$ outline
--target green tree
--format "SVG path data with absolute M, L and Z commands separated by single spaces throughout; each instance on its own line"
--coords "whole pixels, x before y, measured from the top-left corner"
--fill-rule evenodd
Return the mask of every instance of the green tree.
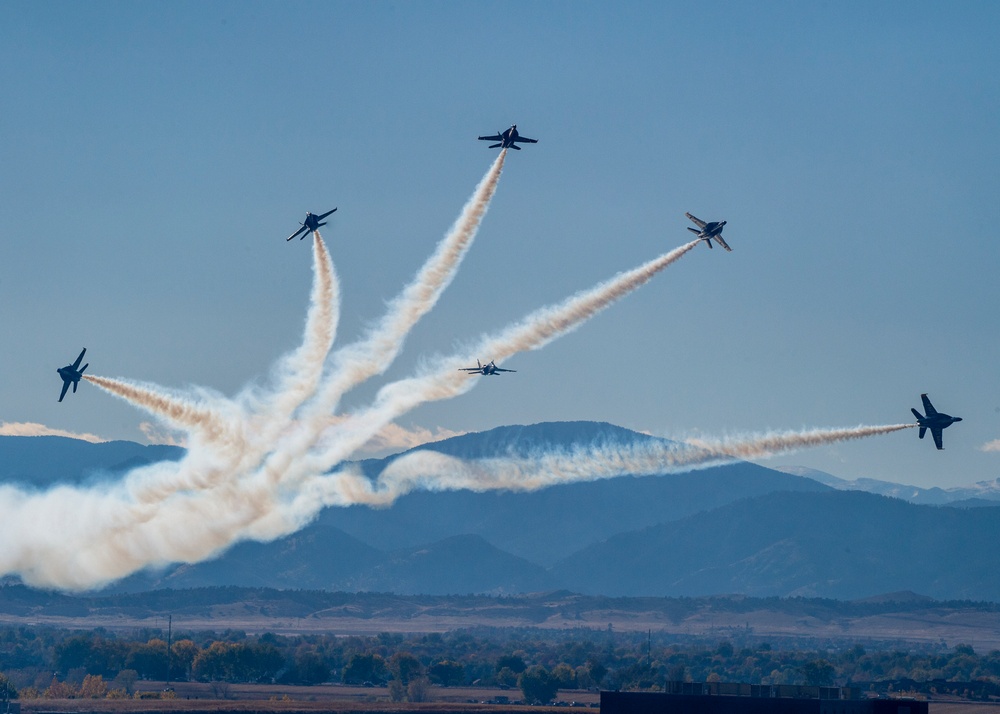
M 528 704 L 547 704 L 555 698 L 558 690 L 558 683 L 544 667 L 536 665 L 527 669 L 521 673 L 518 682 L 525 700 Z
M 526 664 L 521 656 L 514 654 L 498 657 L 495 668 L 498 673 L 504 668 L 509 668 L 515 674 L 522 674 L 527 668 Z
M 133 695 L 135 683 L 138 679 L 138 674 L 135 670 L 127 669 L 122 669 L 117 675 L 112 682 L 112 686 L 120 689 L 129 695 Z
M 141 679 L 165 679 L 168 665 L 167 644 L 164 640 L 154 638 L 143 644 L 137 646 L 129 654 L 125 661 L 126 668 L 135 670 Z
M 391 658 L 389 664 L 389 668 L 392 673 L 394 678 L 399 680 L 402 684 L 407 685 L 413 679 L 423 676 L 424 672 L 424 668 L 420 660 L 410 653 L 403 651 L 395 653 Z
M 588 667 L 591 679 L 595 686 L 600 686 L 602 682 L 609 672 L 606 666 L 597 660 L 592 659 L 588 661 Z
M 0 673 L 0 701 L 11 699 L 18 699 L 18 691 L 14 685 L 9 679 L 9 678 L 2 673 Z
M 234 646 L 235 662 L 229 680 L 240 682 L 271 682 L 277 674 L 285 665 L 284 657 L 274 645 L 268 642 L 252 642 L 244 644 L 240 642 Z
M 832 684 L 835 674 L 835 670 L 832 664 L 824 659 L 816 659 L 805 663 L 802 667 L 802 672 L 807 685 L 816 686 L 828 686 Z
M 444 687 L 455 686 L 462 684 L 465 679 L 465 668 L 458 662 L 450 660 L 442 660 L 431 666 L 428 670 L 428 676 L 431 681 Z
M 343 669 L 342 674 L 342 681 L 346 684 L 362 684 L 366 682 L 381 684 L 388 680 L 388 670 L 384 660 L 379 654 L 354 654 Z
M 315 685 L 329 681 L 331 673 L 330 668 L 326 662 L 315 650 L 307 649 L 300 649 L 295 655 L 293 668 L 295 675 L 295 681 L 302 684 Z
M 568 689 L 574 688 L 577 686 L 575 670 L 565 663 L 561 663 L 552 669 L 551 674 L 552 678 L 556 680 L 559 688 Z
M 55 645 L 53 653 L 53 663 L 58 671 L 65 674 L 72 670 L 81 668 L 90 674 L 99 674 L 106 677 L 113 677 L 124 667 L 129 648 L 127 643 L 107 639 L 99 634 L 92 632 L 70 637 Z
M 495 677 L 496 684 L 502 687 L 512 687 L 516 685 L 518 681 L 518 675 L 513 672 L 509 667 L 504 667 L 498 671 Z
M 233 657 L 232 652 L 233 645 L 226 642 L 215 641 L 208 647 L 199 651 L 192 662 L 192 675 L 197 679 L 203 681 L 222 681 L 227 679 L 231 670 Z
M 199 651 L 198 647 L 191 639 L 182 639 L 172 644 L 170 652 L 171 679 L 178 680 L 184 680 L 191 676 L 192 665 Z

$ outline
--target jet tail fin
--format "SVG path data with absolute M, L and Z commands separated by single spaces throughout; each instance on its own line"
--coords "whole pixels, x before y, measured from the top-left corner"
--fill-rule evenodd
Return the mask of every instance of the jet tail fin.
M 918 422 L 922 421 L 925 417 L 916 410 L 917 409 L 911 408 L 911 411 L 916 418 L 917 418 Z
M 691 227 L 687 227 L 687 231 L 688 230 L 694 233 L 699 234 L 700 232 L 699 230 Z
M 80 370 L 80 374 L 82 375 L 89 365 L 89 363 L 86 363 Z
M 919 429 L 919 433 L 918 435 L 920 439 L 924 439 L 927 429 L 926 427 L 921 426 Z
M 491 149 L 496 148 L 500 148 L 502 145 L 502 143 L 496 143 L 498 144 L 494 144 L 487 147 Z

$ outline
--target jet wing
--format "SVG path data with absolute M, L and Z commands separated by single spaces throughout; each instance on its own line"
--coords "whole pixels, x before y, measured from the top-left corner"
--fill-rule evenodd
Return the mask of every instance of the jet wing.
M 308 229 L 304 224 L 294 233 L 286 239 L 286 242 L 291 240 Z
M 928 394 L 921 394 L 921 397 L 923 404 L 926 416 L 930 417 L 937 414 L 936 410 L 931 403 L 927 395 Z
M 78 369 L 86 352 L 86 348 L 84 348 L 72 366 L 74 370 Z
M 60 396 L 58 402 L 62 402 L 67 392 L 70 385 L 70 380 L 64 380 L 64 384 L 63 384 Z
M 332 214 L 333 212 L 337 211 L 337 207 L 317 217 L 318 220 L 321 220 Z
M 534 139 L 527 138 L 523 136 L 519 136 L 513 141 L 517 142 L 532 143 L 538 143 L 538 141 Z
M 931 427 L 932 435 L 936 446 L 938 450 L 943 450 L 943 439 L 942 428 Z
M 499 134 L 484 136 L 479 136 L 477 140 L 499 141 L 503 141 L 503 137 Z
M 516 370 L 508 369 L 507 369 L 496 367 L 495 370 L 497 372 L 516 372 Z
M 707 223 L 689 213 L 685 213 L 686 217 L 688 218 L 700 228 L 704 229 Z
M 720 234 L 712 237 L 716 240 L 726 251 L 732 252 L 732 248 L 726 243 Z

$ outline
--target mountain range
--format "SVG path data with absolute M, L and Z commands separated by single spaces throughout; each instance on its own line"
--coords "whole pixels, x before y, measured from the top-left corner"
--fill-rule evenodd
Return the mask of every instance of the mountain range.
M 113 586 L 118 591 L 231 585 L 416 594 L 519 593 L 561 589 L 613 596 L 687 596 L 734 593 L 758 596 L 808 596 L 856 599 L 904 589 L 940 599 L 1000 600 L 1000 578 L 990 568 L 1000 554 L 993 534 L 1000 532 L 1000 509 L 929 505 L 845 488 L 843 481 L 822 473 L 788 474 L 743 462 L 703 470 L 650 477 L 625 477 L 555 486 L 532 492 L 414 492 L 400 498 L 391 508 L 329 508 L 303 530 L 270 543 L 240 542 L 212 562 L 175 565 L 163 571 L 139 573 Z M 127 442 L 93 444 L 55 437 L 0 437 L 2 480 L 38 484 L 112 477 L 142 463 L 184 455 L 177 447 L 145 447 Z M 421 446 L 464 459 L 526 454 L 584 444 L 624 444 L 656 438 L 593 421 L 510 426 Z M 374 476 L 396 457 L 359 462 L 365 473 Z M 965 506 L 989 504 L 992 491 L 984 486 L 976 500 L 953 498 Z

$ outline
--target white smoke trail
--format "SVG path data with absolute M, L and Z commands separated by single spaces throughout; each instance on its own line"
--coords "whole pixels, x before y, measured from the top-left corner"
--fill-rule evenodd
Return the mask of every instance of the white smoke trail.
M 88 487 L 61 486 L 41 493 L 0 486 L 0 512 L 17 515 L 0 520 L 0 574 L 19 573 L 28 584 L 73 589 L 95 587 L 151 565 L 201 561 L 244 537 L 270 540 L 301 528 L 321 506 L 305 504 L 270 476 L 272 469 L 260 469 L 260 459 L 280 445 L 271 438 L 249 441 L 247 435 L 277 436 L 283 426 L 315 390 L 322 374 L 322 365 L 335 334 L 339 293 L 330 260 L 317 234 L 315 282 L 304 344 L 279 367 L 278 389 L 270 396 L 244 395 L 243 404 L 199 392 L 201 399 L 171 394 L 162 388 L 100 377 L 86 377 L 93 383 L 149 412 L 169 426 L 192 434 L 187 455 L 181 462 L 156 464 L 131 471 L 121 483 Z M 341 365 L 341 381 L 332 384 L 325 394 L 335 402 L 343 390 L 385 368 L 399 350 L 408 329 L 432 307 L 453 276 L 476 231 L 496 187 L 505 156 L 502 152 L 451 232 L 411 286 L 392 304 L 389 315 L 367 339 L 372 365 L 362 365 L 349 374 Z
M 122 577 L 147 565 L 201 561 L 240 539 L 268 540 L 295 531 L 311 519 L 328 499 L 314 498 L 318 484 L 328 488 L 326 479 L 295 485 L 275 476 L 272 469 L 251 470 L 238 467 L 241 449 L 229 449 L 213 443 L 213 449 L 193 446 L 186 459 L 176 464 L 159 464 L 131 472 L 124 482 L 103 489 L 63 487 L 35 495 L 9 488 L 0 489 L 0 508 L 19 516 L 0 524 L 0 537 L 9 545 L 0 556 L 0 573 L 19 572 L 28 583 L 74 589 L 90 587 Z M 538 311 L 530 319 L 501 333 L 495 354 L 506 355 L 506 349 L 527 349 L 541 345 L 572 328 L 644 282 L 689 250 L 696 242 L 565 302 L 556 308 Z M 54 522 L 40 518 L 44 514 L 65 525 L 59 538 L 51 537 L 39 524 Z M 341 477 L 338 494 L 359 488 L 358 502 L 364 502 L 364 486 Z M 461 374 L 456 395 L 473 383 Z M 348 435 L 358 431 L 351 418 L 345 424 Z M 158 395 L 129 393 L 143 402 Z M 384 408 L 371 412 L 382 418 L 386 415 Z
M 198 403 L 189 398 L 170 395 L 161 387 L 136 385 L 128 382 L 97 377 L 94 383 L 149 411 L 172 426 L 188 432 L 188 453 L 177 468 L 159 471 L 153 479 L 143 470 L 130 483 L 130 497 L 140 504 L 157 503 L 180 491 L 203 491 L 216 487 L 220 481 L 237 478 L 258 468 L 280 434 L 289 427 L 294 412 L 316 389 L 323 372 L 324 361 L 334 341 L 339 315 L 339 287 L 331 259 L 321 236 L 315 231 L 313 245 L 313 284 L 302 344 L 279 362 L 275 370 L 276 386 L 261 395 L 248 391 L 236 402 L 216 395 L 204 395 Z
M 192 397 L 168 393 L 164 388 L 150 384 L 142 384 L 129 380 L 117 379 L 85 374 L 83 379 L 147 412 L 165 423 L 172 428 L 196 434 L 209 441 L 233 438 L 234 431 L 231 427 L 236 414 L 222 414 L 226 403 L 232 404 L 219 395 L 210 395 L 202 390 L 200 400 L 196 401 Z
M 298 490 L 288 491 L 266 478 L 262 472 L 214 484 L 209 490 L 176 492 L 163 500 L 143 501 L 135 497 L 145 481 L 174 480 L 178 469 L 192 468 L 192 463 L 160 463 L 132 471 L 124 481 L 103 487 L 58 487 L 38 494 L 6 486 L 0 487 L 0 508 L 6 517 L 0 520 L 0 573 L 19 573 L 28 584 L 75 590 L 94 587 L 152 565 L 205 560 L 243 537 L 269 541 L 303 527 L 324 505 L 389 505 L 396 498 L 418 487 L 430 490 L 533 490 L 557 484 L 626 475 L 653 475 L 704 467 L 735 460 L 734 452 L 768 455 L 798 448 L 888 433 L 913 426 L 898 425 L 772 434 L 741 440 L 720 441 L 730 453 L 658 442 L 557 451 L 524 458 L 498 458 L 467 462 L 430 451 L 414 452 L 396 460 L 373 482 L 354 470 L 308 479 Z
M 388 311 L 375 327 L 360 341 L 338 350 L 333 357 L 334 366 L 330 375 L 310 409 L 311 413 L 322 419 L 334 410 L 341 396 L 355 386 L 387 369 L 398 354 L 407 335 L 415 325 L 437 302 L 443 292 L 452 281 L 474 239 L 497 188 L 507 153 L 504 148 L 481 180 L 457 220 L 409 285 L 389 305 Z
M 254 442 L 267 451 L 276 439 L 290 425 L 292 416 L 305 401 L 314 395 L 320 384 L 326 359 L 334 342 L 340 317 L 340 298 L 339 283 L 328 250 L 317 229 L 313 234 L 313 266 L 314 276 L 309 308 L 301 347 L 282 358 L 275 370 L 277 384 L 262 397 L 247 396 L 254 418 L 249 418 L 254 436 Z
M 322 473 L 348 457 L 387 424 L 421 404 L 451 398 L 468 391 L 477 382 L 457 370 L 469 359 L 468 355 L 484 355 L 501 360 L 523 351 L 538 349 L 555 339 L 570 332 L 618 300 L 644 284 L 698 245 L 701 240 L 695 240 L 629 271 L 625 272 L 588 290 L 579 293 L 557 305 L 541 309 L 495 335 L 485 336 L 466 353 L 437 361 L 433 372 L 388 384 L 380 390 L 372 407 L 352 416 L 334 430 L 328 431 L 320 447 L 302 455 L 289 477 L 293 480 L 312 474 Z
M 688 442 L 698 448 L 727 455 L 739 459 L 765 458 L 780 453 L 845 441 L 862 439 L 915 427 L 916 423 L 878 426 L 860 426 L 852 428 L 834 429 L 818 429 L 795 432 L 784 432 L 772 433 L 751 438 L 734 437 L 720 440 L 709 440 L 693 439 Z
M 687 444 L 654 440 L 639 442 L 549 450 L 525 457 L 494 457 L 468 461 L 426 449 L 410 452 L 394 460 L 374 479 L 369 479 L 354 467 L 326 476 L 310 478 L 302 492 L 305 498 L 337 506 L 358 505 L 387 507 L 401 496 L 418 489 L 431 491 L 464 490 L 479 492 L 500 490 L 522 492 L 535 491 L 550 486 L 627 476 L 651 476 L 691 471 L 749 458 L 764 458 L 805 448 L 872 437 L 911 428 L 912 424 L 784 432 L 712 441 L 694 441 Z
M 272 455 L 264 467 L 274 480 L 280 480 L 304 454 L 314 447 L 343 394 L 368 379 L 385 371 L 399 354 L 405 339 L 414 326 L 437 302 L 454 277 L 473 241 L 497 188 L 507 153 L 504 148 L 480 181 L 456 221 L 411 282 L 389 305 L 387 313 L 363 339 L 334 352 L 332 369 L 316 396 L 304 409 L 296 429 Z M 381 429 L 376 429 L 372 437 Z
M 294 352 L 282 358 L 276 369 L 278 385 L 265 396 L 243 396 L 254 403 L 253 410 L 266 429 L 263 440 L 286 427 L 292 413 L 315 392 L 321 378 L 325 360 L 333 343 L 339 317 L 339 289 L 331 259 L 321 236 L 316 230 L 313 243 L 314 279 L 302 345 Z M 171 394 L 161 386 L 92 375 L 83 375 L 83 379 L 143 409 L 172 428 L 191 433 L 210 443 L 220 440 L 234 440 L 246 427 L 247 419 L 240 416 L 235 403 L 222 396 L 201 390 L 195 395 Z
M 17 573 L 30 585 L 76 590 L 96 587 L 130 574 L 144 567 L 205 560 L 242 537 L 247 524 L 257 522 L 268 513 L 282 511 L 282 495 L 248 473 L 239 479 L 218 480 L 204 490 L 176 490 L 157 498 L 144 497 L 156 491 L 148 485 L 188 479 L 201 467 L 214 468 L 201 453 L 177 463 L 160 463 L 134 470 L 121 482 L 103 486 L 59 486 L 40 493 L 0 485 L 0 508 L 5 515 L 0 521 L 0 573 Z M 288 533 L 306 524 L 289 513 L 284 520 Z

